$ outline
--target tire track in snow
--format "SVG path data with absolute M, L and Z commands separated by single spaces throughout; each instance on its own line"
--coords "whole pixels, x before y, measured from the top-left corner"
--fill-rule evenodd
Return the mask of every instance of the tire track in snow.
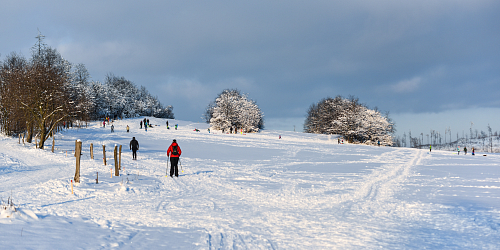
M 397 163 L 397 162 L 385 164 L 379 169 L 364 178 L 364 183 L 353 193 L 344 195 L 342 198 L 342 202 L 350 201 L 351 202 L 361 203 L 369 201 L 372 202 L 384 202 L 391 198 L 398 186 L 402 184 L 409 175 L 412 167 L 420 163 L 423 153 L 421 150 L 417 150 L 406 163 Z M 383 158 L 396 159 L 401 159 L 400 154 L 406 151 L 405 149 L 400 149 L 383 154 Z

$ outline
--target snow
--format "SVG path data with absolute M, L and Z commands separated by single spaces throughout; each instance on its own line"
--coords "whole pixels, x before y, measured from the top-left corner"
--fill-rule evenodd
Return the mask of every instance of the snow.
M 209 125 L 169 119 L 169 124 L 179 124 L 178 130 L 165 128 L 165 119 L 149 118 L 151 123 L 159 125 L 145 131 L 138 128 L 141 118 L 114 121 L 115 133 L 110 133 L 110 127 L 102 128 L 99 122 L 91 123 L 88 128 L 73 128 L 56 134 L 56 153 L 50 153 L 52 140 L 47 141 L 46 150 L 35 149 L 33 145 L 18 144 L 18 138 L 0 137 L 0 197 L 4 208 L 8 198 L 12 198 L 16 209 L 9 207 L 0 215 L 0 246 L 7 249 L 60 249 L 64 248 L 97 249 L 354 249 L 378 248 L 401 249 L 443 248 L 468 249 L 496 249 L 500 238 L 500 155 L 459 155 L 455 152 L 369 146 L 363 145 L 337 144 L 337 137 L 332 136 L 268 130 L 250 134 L 223 134 L 219 131 L 206 131 Z M 179 178 L 164 177 L 167 165 L 166 150 L 174 138 L 183 151 L 181 158 L 182 171 Z M 76 183 L 72 195 L 70 182 L 75 172 L 74 146 L 77 138 L 83 142 L 80 183 Z M 114 144 L 123 145 L 122 170 L 119 177 L 111 176 Z M 133 161 L 128 145 L 133 135 L 141 143 L 137 161 Z M 106 145 L 108 166 L 103 166 L 102 147 L 96 145 Z M 94 145 L 94 160 L 90 159 L 90 142 Z M 125 133 L 128 124 L 132 132 Z

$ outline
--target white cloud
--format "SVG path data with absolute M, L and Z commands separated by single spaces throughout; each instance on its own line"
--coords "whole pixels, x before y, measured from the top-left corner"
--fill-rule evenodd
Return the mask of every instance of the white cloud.
M 391 87 L 394 92 L 401 93 L 407 93 L 415 91 L 420 85 L 422 81 L 422 78 L 420 77 L 415 77 L 413 78 L 408 80 L 404 80 L 397 83 L 391 86 Z

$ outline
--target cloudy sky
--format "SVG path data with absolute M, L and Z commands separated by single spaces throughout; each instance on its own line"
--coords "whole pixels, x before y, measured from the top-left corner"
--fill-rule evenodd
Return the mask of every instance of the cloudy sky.
M 500 130 L 500 24 L 500 0 L 453 0 L 387 1 L 383 0 L 337 1 L 147 1 L 107 0 L 69 1 L 1 0 L 0 29 L 0 52 L 2 61 L 9 52 L 23 53 L 28 58 L 39 29 L 49 46 L 56 48 L 69 62 L 85 64 L 94 81 L 102 81 L 107 73 L 123 76 L 138 85 L 143 85 L 166 105 L 173 105 L 176 119 L 199 121 L 205 108 L 224 88 L 238 88 L 258 103 L 265 115 L 267 127 L 293 130 L 293 124 L 300 131 L 308 106 L 325 97 L 356 95 L 365 104 L 391 113 L 401 133 L 408 130 L 428 132 L 430 128 L 443 131 L 446 125 L 458 131 L 470 127 L 470 120 L 475 119 L 475 127 L 484 130 L 489 122 L 495 130 Z

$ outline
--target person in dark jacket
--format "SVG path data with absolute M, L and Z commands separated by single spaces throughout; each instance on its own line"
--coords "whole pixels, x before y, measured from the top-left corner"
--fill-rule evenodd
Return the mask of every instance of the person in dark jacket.
M 130 150 L 132 150 L 133 156 L 133 160 L 136 160 L 137 158 L 137 153 L 136 153 L 139 149 L 139 144 L 137 140 L 136 140 L 134 136 L 133 138 L 130 142 Z
M 177 178 L 178 176 L 178 166 L 179 158 L 181 154 L 181 150 L 175 139 L 174 139 L 172 143 L 167 150 L 167 157 L 171 158 L 170 159 L 171 164 L 170 173 L 170 177 L 173 177 L 174 173 Z

